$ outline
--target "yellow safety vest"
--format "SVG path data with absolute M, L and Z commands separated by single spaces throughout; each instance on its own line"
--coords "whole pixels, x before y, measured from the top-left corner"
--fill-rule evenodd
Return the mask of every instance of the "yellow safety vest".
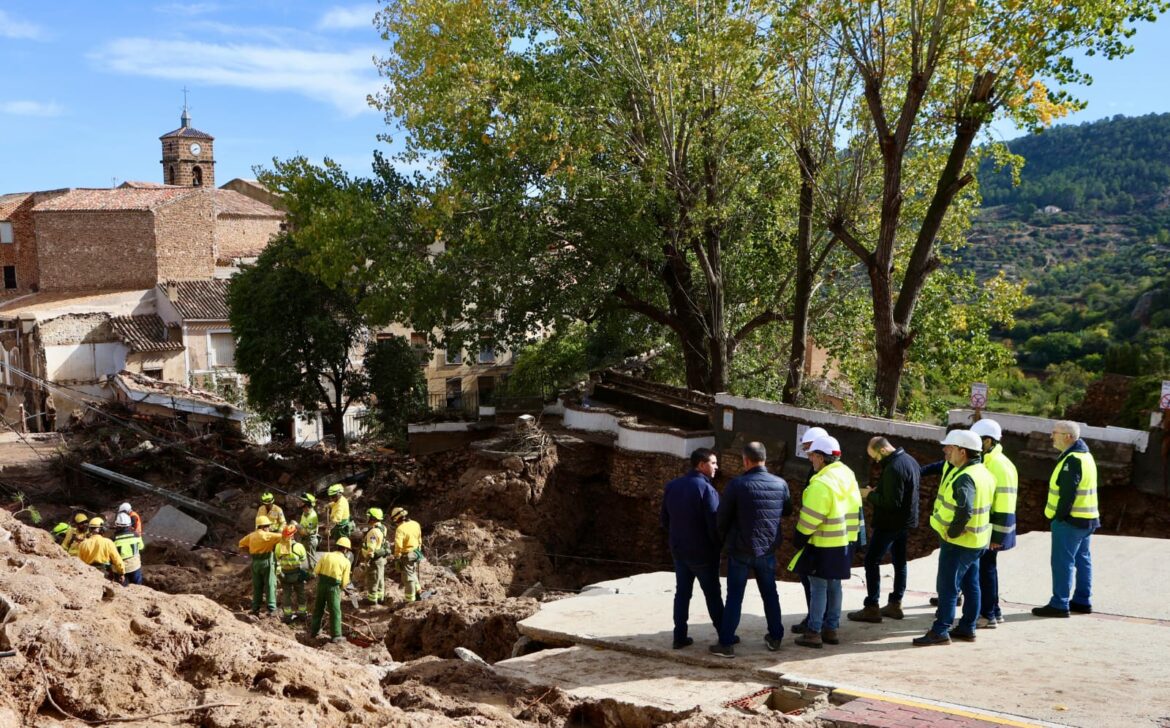
M 989 545 L 991 536 L 990 513 L 996 486 L 995 476 L 980 461 L 960 468 L 952 468 L 940 484 L 935 500 L 930 522 L 932 527 L 944 541 L 966 548 L 977 549 L 985 548 Z M 975 496 L 972 505 L 972 514 L 958 538 L 952 538 L 947 533 L 953 521 L 957 505 L 953 492 L 953 484 L 961 473 L 971 477 L 975 486 Z
M 1018 473 L 1016 468 L 1003 452 L 1002 444 L 997 444 L 992 450 L 983 456 L 983 464 L 994 476 L 996 485 L 992 505 L 992 513 L 1013 516 L 1009 520 L 1011 525 L 1003 525 L 992 522 L 993 531 L 1006 534 L 1016 531 L 1014 515 L 1016 511 L 1018 492 Z
M 809 544 L 821 548 L 835 548 L 844 547 L 858 540 L 860 526 L 861 498 L 855 475 L 848 467 L 839 461 L 827 465 L 813 475 L 802 495 L 802 504 L 796 527 L 801 534 L 810 535 Z M 801 554 L 798 550 L 789 564 L 790 569 L 794 568 Z
M 116 535 L 113 542 L 124 563 L 126 574 L 141 568 L 141 553 L 144 548 L 144 542 L 137 534 L 132 531 Z
M 1059 500 L 1058 476 L 1066 465 L 1067 458 L 1074 457 L 1080 461 L 1082 477 L 1077 487 L 1070 514 L 1071 517 L 1087 519 L 1099 518 L 1097 491 L 1098 476 L 1094 458 L 1087 452 L 1071 452 L 1057 462 L 1050 479 L 1045 515 L 1049 519 L 1054 518 Z
M 303 545 L 296 542 L 292 542 L 286 545 L 283 541 L 277 544 L 275 551 L 278 564 L 283 572 L 291 572 L 296 570 L 301 567 L 306 558 L 306 551 Z

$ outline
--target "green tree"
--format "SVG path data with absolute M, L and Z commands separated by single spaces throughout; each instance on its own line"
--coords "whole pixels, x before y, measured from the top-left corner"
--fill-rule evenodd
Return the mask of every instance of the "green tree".
M 660 0 L 639 6 L 617 0 L 486 0 L 406 0 L 388 3 L 376 20 L 393 49 L 378 65 L 389 83 L 376 100 L 391 126 L 404 128 L 408 159 L 436 160 L 425 212 L 438 244 L 418 310 L 419 321 L 443 328 L 458 320 L 469 324 L 460 335 L 470 340 L 485 337 L 515 348 L 540 328 L 557 330 L 616 306 L 638 314 L 670 332 L 689 388 L 710 392 L 726 389 L 737 350 L 749 337 L 790 318 L 796 166 L 776 131 L 775 57 L 766 35 L 776 4 L 715 4 Z
M 853 145 L 857 184 L 842 199 L 848 203 L 830 212 L 829 229 L 864 266 L 869 280 L 876 347 L 875 390 L 883 415 L 894 415 L 901 380 L 916 333 L 914 315 L 931 274 L 942 265 L 937 253 L 938 241 L 955 241 L 971 205 L 972 172 L 966 169 L 976 138 L 994 118 L 1004 118 L 1039 127 L 1081 105 L 1062 90 L 1050 92 L 1041 79 L 1064 85 L 1088 80 L 1075 69 L 1071 55 L 1076 51 L 1119 57 L 1131 50 L 1124 44 L 1136 20 L 1152 21 L 1168 4 L 1162 0 L 1101 0 L 1054 4 L 1049 0 L 1020 0 L 1008 3 L 985 0 L 898 0 L 858 3 L 853 0 L 807 0 L 798 3 L 807 20 L 823 30 L 823 42 L 845 48 L 859 77 L 857 92 L 864 103 L 864 126 L 873 132 L 873 144 Z M 857 196 L 869 203 L 856 205 Z
M 313 413 L 323 411 L 338 448 L 346 450 L 343 416 L 354 401 L 366 395 L 368 382 L 350 354 L 364 343 L 367 329 L 357 298 L 342 287 L 331 287 L 321 278 L 304 270 L 309 257 L 298 247 L 293 235 L 283 234 L 272 241 L 253 265 L 244 267 L 229 283 L 227 298 L 232 329 L 236 339 L 236 367 L 248 377 L 247 400 L 250 406 L 265 416 L 275 419 L 293 415 L 297 410 Z
M 407 434 L 407 424 L 427 411 L 427 387 L 417 352 L 404 337 L 394 336 L 389 338 L 381 338 L 367 350 L 364 360 L 364 367 L 369 381 L 369 391 L 375 400 L 373 405 L 378 421 L 386 433 L 397 442 L 404 442 Z

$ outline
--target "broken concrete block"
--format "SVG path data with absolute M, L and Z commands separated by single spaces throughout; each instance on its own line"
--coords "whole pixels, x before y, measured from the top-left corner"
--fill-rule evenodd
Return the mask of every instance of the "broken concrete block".
M 146 525 L 144 529 L 144 540 L 149 544 L 156 541 L 166 541 L 190 548 L 194 548 L 200 539 L 207 533 L 208 527 L 199 521 L 187 515 L 170 505 L 164 505 Z
M 239 496 L 243 491 L 238 488 L 231 488 L 219 492 L 214 495 L 214 499 L 221 503 L 225 503 Z

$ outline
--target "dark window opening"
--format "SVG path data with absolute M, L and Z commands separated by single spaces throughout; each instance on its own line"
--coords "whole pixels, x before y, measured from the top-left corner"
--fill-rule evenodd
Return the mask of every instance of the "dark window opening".
M 198 187 L 203 186 L 203 177 L 201 167 L 195 165 L 192 169 L 192 185 Z
M 3 276 L 5 289 L 13 289 L 17 288 L 16 270 L 15 266 L 3 266 Z

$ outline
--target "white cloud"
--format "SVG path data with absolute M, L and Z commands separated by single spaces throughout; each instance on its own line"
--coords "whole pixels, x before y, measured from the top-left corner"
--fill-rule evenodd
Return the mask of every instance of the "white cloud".
M 378 50 L 371 48 L 353 49 L 339 52 L 315 51 L 253 45 L 218 44 L 190 41 L 172 41 L 143 38 L 123 38 L 108 43 L 91 56 L 106 68 L 119 73 L 265 91 L 290 91 L 330 104 L 350 116 L 371 110 L 366 101 L 367 95 L 380 90 L 380 84 L 371 59 Z
M 52 117 L 59 116 L 64 113 L 64 107 L 54 102 L 44 102 L 29 100 L 14 100 L 12 101 L 0 102 L 0 113 L 19 116 Z
M 327 30 L 365 28 L 371 28 L 374 17 L 378 9 L 375 4 L 343 7 L 331 7 L 320 19 L 317 24 L 318 29 Z
M 5 11 L 0 8 L 0 37 L 15 39 L 40 39 L 44 37 L 44 32 L 41 27 L 32 23 L 17 20 L 12 17 Z

